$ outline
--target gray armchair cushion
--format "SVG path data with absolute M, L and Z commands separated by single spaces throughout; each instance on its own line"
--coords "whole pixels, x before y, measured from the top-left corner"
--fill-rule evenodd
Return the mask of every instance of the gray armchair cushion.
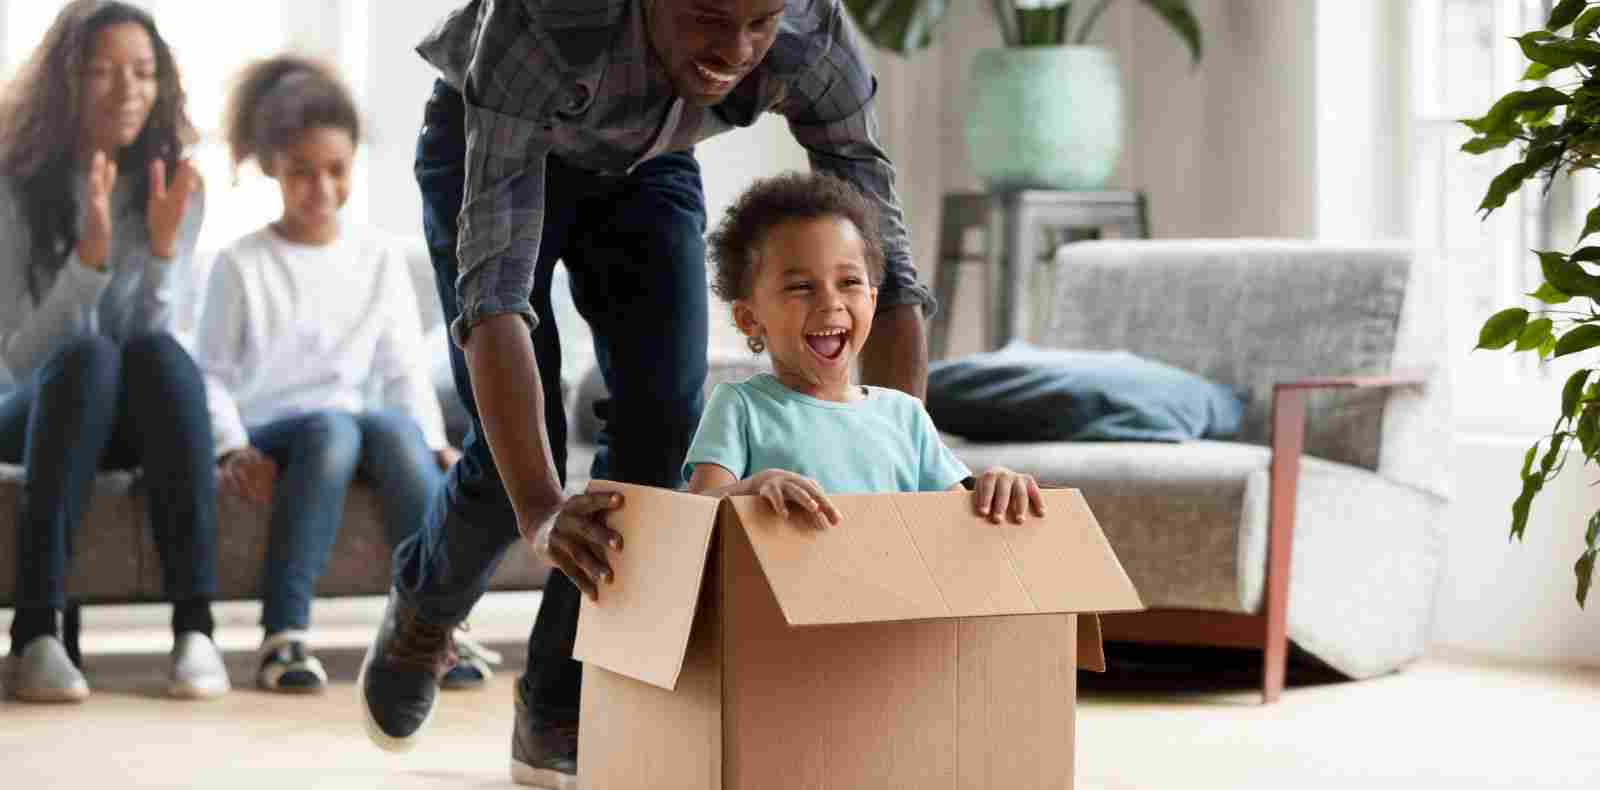
M 1046 349 L 1016 342 L 1002 350 L 934 364 L 929 370 L 927 409 L 940 430 L 979 441 L 1178 441 L 1206 437 L 1225 438 L 1237 433 L 1244 408 L 1238 395 L 1197 375 L 1122 351 L 1105 352 Z

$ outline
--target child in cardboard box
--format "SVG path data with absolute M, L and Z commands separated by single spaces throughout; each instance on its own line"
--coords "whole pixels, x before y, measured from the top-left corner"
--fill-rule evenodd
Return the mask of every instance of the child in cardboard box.
M 1006 519 L 1022 524 L 1028 514 L 1045 515 L 1036 479 L 996 466 L 972 479 L 966 466 L 945 446 L 920 400 L 897 390 L 852 384 L 851 367 L 869 335 L 884 265 L 872 207 L 856 189 L 830 175 L 791 173 L 759 181 L 734 202 L 709 240 L 716 271 L 713 290 L 731 305 L 733 319 L 753 352 L 771 354 L 773 373 L 716 386 L 684 463 L 690 491 L 715 496 L 756 494 L 787 518 L 791 505 L 819 528 L 838 524 L 840 516 L 826 494 L 960 490 L 971 484 L 976 512 L 997 524 Z

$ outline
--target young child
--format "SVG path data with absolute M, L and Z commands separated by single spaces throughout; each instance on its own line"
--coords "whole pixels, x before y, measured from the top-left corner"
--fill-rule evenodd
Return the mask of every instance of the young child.
M 753 352 L 771 354 L 773 371 L 742 382 L 720 384 L 711 396 L 685 462 L 690 491 L 714 495 L 759 495 L 786 518 L 792 505 L 819 528 L 840 522 L 826 494 L 962 490 L 970 471 L 945 446 L 919 400 L 896 390 L 851 384 L 851 367 L 869 335 L 884 264 L 870 205 L 856 189 L 831 176 L 793 173 L 759 181 L 736 201 L 709 240 L 716 270 L 713 290 L 731 305 L 734 320 Z M 997 467 L 983 472 L 973 483 L 975 511 L 995 523 L 1044 515 L 1042 496 L 1033 477 Z
M 286 54 L 258 62 L 243 71 L 228 101 L 224 126 L 235 165 L 253 158 L 281 190 L 283 209 L 280 219 L 236 241 L 220 255 L 211 274 L 197 337 L 198 361 L 205 376 L 222 489 L 271 511 L 271 535 L 265 570 L 264 630 L 257 684 L 268 691 L 311 693 L 324 688 L 327 674 L 307 646 L 311 601 L 343 517 L 346 490 L 358 470 L 378 487 L 391 546 L 418 529 L 443 472 L 460 455 L 446 440 L 440 407 L 428 377 L 416 301 L 402 254 L 373 233 L 341 223 L 338 213 L 349 195 L 352 165 L 362 130 L 352 96 L 332 71 L 314 62 Z M 450 680 L 457 686 L 482 681 L 489 670 L 468 648 Z

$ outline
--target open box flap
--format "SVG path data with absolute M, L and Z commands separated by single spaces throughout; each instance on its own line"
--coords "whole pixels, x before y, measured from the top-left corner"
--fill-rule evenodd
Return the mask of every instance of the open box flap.
M 616 582 L 599 589 L 599 604 L 583 599 L 573 657 L 663 689 L 674 690 L 685 656 L 706 567 L 719 504 L 716 498 L 606 481 L 594 481 L 589 491 L 618 491 L 625 497 L 625 505 L 608 518 L 608 524 L 623 536 L 623 550 L 607 552 Z
M 797 626 L 1004 615 L 1128 611 L 1142 609 L 1143 605 L 1078 490 L 1049 490 L 1044 492 L 1046 517 L 1030 517 L 1024 525 L 995 525 L 973 514 L 970 492 L 950 492 L 829 496 L 843 517 L 841 525 L 823 531 L 783 520 L 757 497 L 728 498 L 747 534 L 788 623 Z

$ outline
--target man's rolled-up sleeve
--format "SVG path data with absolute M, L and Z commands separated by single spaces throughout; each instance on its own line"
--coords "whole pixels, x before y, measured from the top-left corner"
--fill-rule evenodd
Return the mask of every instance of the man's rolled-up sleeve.
M 859 188 L 877 208 L 886 268 L 877 303 L 878 312 L 909 304 L 921 305 L 929 317 L 938 309 L 931 291 L 918 277 L 899 199 L 894 188 L 895 169 L 879 144 L 877 122 L 873 101 L 878 86 L 854 39 L 840 17 L 832 32 L 830 45 L 816 63 L 792 85 L 794 89 L 776 109 L 786 117 L 795 139 L 805 148 L 813 169 L 837 176 Z
M 456 292 L 460 314 L 450 329 L 454 342 L 463 346 L 473 327 L 489 316 L 506 313 L 521 315 L 533 328 L 538 322 L 530 301 L 544 220 L 546 162 L 550 147 L 544 124 L 498 112 L 466 102 L 466 146 L 465 185 L 457 239 L 458 274 Z

